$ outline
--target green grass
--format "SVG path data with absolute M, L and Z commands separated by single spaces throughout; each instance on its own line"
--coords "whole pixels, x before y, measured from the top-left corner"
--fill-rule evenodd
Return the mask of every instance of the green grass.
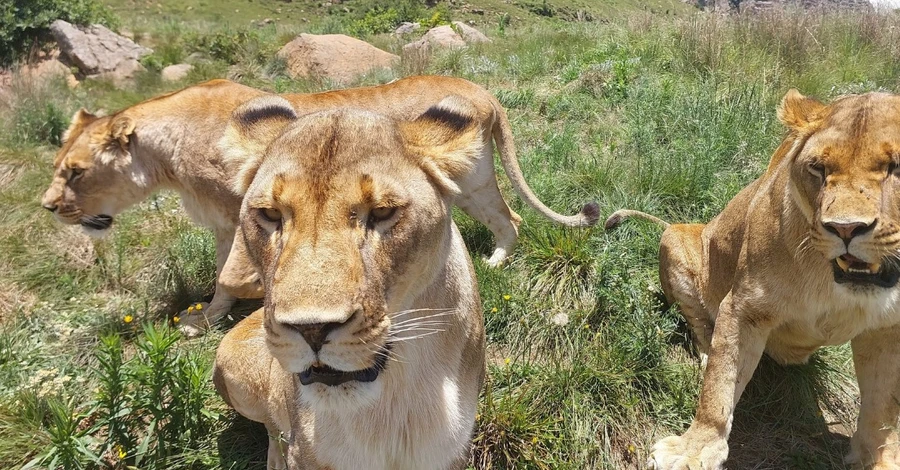
M 266 443 L 260 427 L 234 414 L 212 391 L 208 368 L 222 331 L 191 342 L 173 337 L 166 328 L 174 312 L 213 293 L 214 252 L 211 235 L 189 223 L 172 194 L 163 193 L 120 216 L 111 238 L 94 242 L 56 223 L 39 208 L 39 197 L 50 178 L 56 131 L 79 106 L 110 111 L 183 85 L 161 83 L 152 69 L 130 89 L 118 90 L 106 83 L 85 83 L 73 91 L 58 83 L 16 86 L 14 98 L 1 103 L 0 128 L 16 130 L 0 137 L 0 280 L 0 468 L 17 468 L 29 462 L 68 461 L 71 467 L 115 467 L 217 469 L 262 468 Z M 528 2 L 478 2 L 491 12 L 514 8 L 522 18 L 501 30 L 486 13 L 483 28 L 494 42 L 460 51 L 442 52 L 422 63 L 403 63 L 393 73 L 361 80 L 370 84 L 417 71 L 461 76 L 487 87 L 508 107 L 522 169 L 537 195 L 557 210 L 574 212 L 587 200 L 598 199 L 604 215 L 622 207 L 640 208 L 674 221 L 705 221 L 717 214 L 738 190 L 761 174 L 783 131 L 775 118 L 775 105 L 791 86 L 826 100 L 844 93 L 874 90 L 900 91 L 900 53 L 893 18 L 865 14 L 777 13 L 762 17 L 720 17 L 631 11 L 612 16 L 610 22 L 569 23 L 523 11 Z M 614 232 L 557 228 L 523 205 L 502 175 L 499 182 L 511 206 L 524 217 L 520 244 L 506 267 L 492 270 L 479 261 L 493 246 L 489 231 L 457 210 L 454 216 L 476 263 L 489 343 L 489 374 L 479 411 L 472 466 L 479 469 L 530 469 L 641 468 L 655 439 L 685 430 L 695 410 L 700 380 L 699 362 L 677 309 L 662 306 L 657 271 L 659 228 L 634 222 Z M 807 366 L 780 367 L 765 359 L 737 408 L 729 468 L 841 468 L 858 401 L 848 346 L 823 349 Z M 231 9 L 200 2 L 188 13 L 171 13 L 167 21 L 149 17 L 141 1 L 116 5 L 139 12 L 142 42 L 174 44 L 156 51 L 157 66 L 178 60 L 201 48 L 210 58 L 187 82 L 224 75 L 273 91 L 315 91 L 324 84 L 288 81 L 270 57 L 302 24 L 242 30 L 253 10 L 270 16 L 268 8 L 301 9 L 312 3 L 253 1 Z M 369 39 L 395 52 L 403 43 L 378 34 Z M 337 15 L 331 25 L 340 31 L 356 18 Z M 228 324 L 259 303 L 243 302 Z M 223 15 L 222 25 L 212 24 L 211 10 Z M 153 398 L 147 390 L 164 390 L 163 398 Z M 176 8 L 176 2 L 161 1 L 162 8 Z M 179 419 L 152 422 L 163 414 Z M 223 53 L 212 52 L 216 37 Z

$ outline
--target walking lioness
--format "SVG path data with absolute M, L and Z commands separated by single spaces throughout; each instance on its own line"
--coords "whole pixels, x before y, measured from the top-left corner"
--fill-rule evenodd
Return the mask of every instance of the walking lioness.
M 827 106 L 792 90 L 783 98 L 777 114 L 788 129 L 787 137 L 776 151 L 765 174 L 739 193 L 710 224 L 667 225 L 660 245 L 660 278 L 668 301 L 678 303 L 692 328 L 699 349 L 709 357 L 694 423 L 683 435 L 665 438 L 654 445 L 650 465 L 657 469 L 720 469 L 725 462 L 734 407 L 764 352 L 783 364 L 804 363 L 818 347 L 851 341 L 862 404 L 847 463 L 887 470 L 900 468 L 897 427 L 900 402 L 900 227 L 900 96 L 877 93 L 844 97 Z M 628 215 L 650 216 L 632 211 L 621 211 L 612 215 L 606 225 L 610 229 Z
M 63 223 L 81 225 L 93 233 L 103 234 L 110 228 L 116 215 L 162 188 L 178 191 L 189 217 L 214 231 L 216 239 L 217 283 L 214 298 L 197 315 L 181 315 L 181 329 L 190 335 L 198 334 L 228 311 L 238 297 L 260 297 L 258 278 L 242 257 L 242 246 L 231 252 L 241 199 L 232 191 L 234 172 L 240 166 L 226 165 L 219 144 L 234 111 L 243 102 L 265 95 L 262 91 L 223 80 L 214 80 L 137 104 L 109 116 L 99 117 L 82 110 L 77 112 L 64 136 L 64 144 L 56 156 L 54 177 L 41 203 Z M 450 94 L 465 96 L 474 105 L 482 132 L 481 154 L 471 155 L 473 161 L 455 182 L 461 188 L 455 203 L 475 219 L 485 224 L 494 234 L 496 247 L 488 262 L 498 266 L 516 245 L 520 217 L 509 209 L 498 188 L 493 159 L 494 140 L 497 144 L 501 161 L 515 190 L 526 202 L 551 220 L 570 226 L 594 225 L 598 217 L 597 204 L 586 205 L 580 214 L 566 217 L 550 210 L 531 192 L 518 166 L 510 127 L 505 111 L 489 92 L 466 80 L 451 77 L 427 76 L 407 78 L 385 85 L 311 94 L 283 94 L 298 114 L 350 106 L 381 113 L 392 118 L 411 120 Z M 234 256 L 227 274 L 220 275 L 226 261 Z
M 217 353 L 214 381 L 221 396 L 245 417 L 265 423 L 270 432 L 268 468 L 401 470 L 462 469 L 466 467 L 479 393 L 484 377 L 484 329 L 472 263 L 449 211 L 460 190 L 455 182 L 466 173 L 484 146 L 476 108 L 461 98 L 449 97 L 411 122 L 396 122 L 380 115 L 354 110 L 330 111 L 294 118 L 259 158 L 246 159 L 246 175 L 238 189 L 245 192 L 239 224 L 251 260 L 264 277 L 265 307 L 240 322 L 223 339 Z M 268 138 L 262 113 L 236 115 L 248 132 L 239 141 L 253 149 L 255 138 Z M 287 452 L 282 451 L 277 432 L 288 436 Z

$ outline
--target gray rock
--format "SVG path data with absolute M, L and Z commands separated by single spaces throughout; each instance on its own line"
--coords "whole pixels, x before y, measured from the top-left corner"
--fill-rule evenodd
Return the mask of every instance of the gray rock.
M 410 22 L 404 22 L 399 25 L 392 34 L 399 36 L 412 33 L 420 29 L 421 28 L 421 24 L 417 22 L 414 23 Z
M 168 82 L 172 82 L 179 81 L 185 78 L 193 68 L 193 65 L 189 64 L 178 64 L 165 67 L 161 72 L 161 80 Z
M 194 65 L 201 64 L 207 64 L 212 62 L 212 59 L 205 54 L 201 52 L 193 52 L 184 59 L 185 63 Z
M 120 76 L 129 75 L 139 68 L 140 64 L 135 65 L 140 58 L 153 52 L 152 50 L 139 45 L 127 38 L 116 34 L 103 26 L 95 24 L 88 27 L 77 27 L 62 20 L 55 20 L 51 26 L 51 30 L 59 46 L 62 55 L 86 76 L 109 74 Z
M 138 72 L 143 72 L 147 70 L 138 60 L 132 59 L 128 59 L 119 63 L 116 69 L 98 74 L 86 76 L 87 78 L 94 79 L 104 79 L 112 81 L 115 85 L 120 86 L 128 84 Z
M 402 50 L 406 53 L 422 53 L 426 52 L 432 48 L 461 48 L 474 43 L 479 43 L 490 42 L 490 39 L 476 29 L 461 22 L 453 22 L 452 25 L 443 25 L 431 29 L 419 40 L 405 45 Z

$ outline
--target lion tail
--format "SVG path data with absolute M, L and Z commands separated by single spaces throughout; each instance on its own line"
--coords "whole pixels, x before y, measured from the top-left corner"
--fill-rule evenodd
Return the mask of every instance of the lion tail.
M 605 229 L 610 230 L 614 229 L 624 221 L 625 218 L 636 217 L 644 219 L 654 223 L 665 229 L 669 227 L 669 223 L 655 216 L 640 211 L 625 209 L 616 211 L 608 217 L 605 223 Z
M 526 182 L 518 162 L 512 136 L 511 127 L 504 109 L 497 101 L 493 103 L 497 117 L 492 133 L 498 148 L 501 162 L 507 176 L 516 192 L 527 204 L 547 218 L 557 223 L 571 227 L 589 227 L 595 225 L 599 220 L 599 205 L 595 202 L 588 202 L 581 209 L 579 213 L 572 215 L 563 215 L 547 207 L 533 192 Z

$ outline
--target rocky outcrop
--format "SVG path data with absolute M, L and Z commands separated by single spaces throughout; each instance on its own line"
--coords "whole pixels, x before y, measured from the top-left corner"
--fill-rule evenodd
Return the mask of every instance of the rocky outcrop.
M 153 51 L 135 43 L 126 37 L 118 35 L 101 25 L 96 24 L 86 27 L 75 26 L 63 20 L 56 20 L 51 25 L 51 31 L 59 46 L 63 59 L 69 63 L 77 67 L 81 74 L 89 78 L 100 77 L 108 77 L 115 81 L 131 78 L 135 72 L 145 70 L 138 60 Z
M 364 74 L 393 67 L 400 57 L 389 53 L 358 39 L 338 34 L 321 35 L 302 34 L 281 48 L 277 55 L 286 61 L 288 73 L 293 78 L 319 78 L 342 84 L 347 83 Z
M 490 39 L 478 30 L 461 22 L 454 22 L 450 25 L 443 25 L 430 29 L 420 40 L 407 44 L 403 48 L 404 53 L 422 53 L 435 48 L 458 48 L 465 47 L 470 44 L 490 42 Z

